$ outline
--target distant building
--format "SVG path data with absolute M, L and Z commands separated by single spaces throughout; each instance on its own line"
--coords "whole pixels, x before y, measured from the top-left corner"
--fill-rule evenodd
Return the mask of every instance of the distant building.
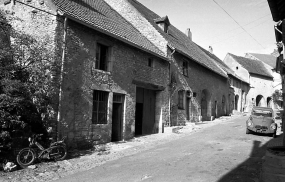
M 246 81 L 240 77 L 226 64 L 216 56 L 210 52 L 212 49 L 208 51 L 204 50 L 206 49 L 200 48 L 203 50 L 212 58 L 216 61 L 216 62 L 228 75 L 229 88 L 228 99 L 228 108 L 230 113 L 234 113 L 235 111 L 240 112 L 247 112 L 248 110 L 248 106 L 247 101 L 246 99 L 250 89 L 250 86 L 248 81 Z
M 266 54 L 250 53 L 246 53 L 245 56 L 247 58 L 258 60 L 264 63 L 265 66 L 272 75 L 274 79 L 273 80 L 273 84 L 272 86 L 274 91 L 281 92 L 282 92 L 282 79 L 280 73 L 277 73 L 276 70 L 276 57 L 270 54 Z M 277 108 L 281 108 L 282 106 L 282 100 L 278 100 L 275 106 Z
M 272 55 L 268 54 L 249 53 L 248 53 L 246 53 L 245 56 L 247 58 L 258 60 L 263 62 L 265 66 L 271 73 L 274 78 L 273 88 L 276 90 L 281 90 L 282 88 L 282 79 L 279 73 L 276 72 L 276 57 Z
M 250 84 L 250 89 L 246 98 L 247 106 L 247 111 L 250 111 L 253 106 L 274 107 L 272 97 L 272 95 L 274 91 L 274 79 L 270 71 L 263 62 L 260 61 L 255 59 L 251 59 L 243 57 L 238 56 L 228 53 L 225 58 L 224 61 L 237 75 Z

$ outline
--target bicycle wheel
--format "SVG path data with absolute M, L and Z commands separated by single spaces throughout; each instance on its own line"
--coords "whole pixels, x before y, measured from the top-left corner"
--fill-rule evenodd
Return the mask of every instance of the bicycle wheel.
M 25 168 L 30 165 L 34 162 L 36 157 L 35 154 L 34 150 L 33 150 L 29 148 L 25 148 L 21 150 L 18 154 L 16 159 L 18 164 L 23 168 Z
M 63 160 L 65 159 L 67 155 L 67 151 L 65 146 L 56 146 L 52 147 L 50 152 L 49 154 L 50 158 L 51 158 L 57 161 Z

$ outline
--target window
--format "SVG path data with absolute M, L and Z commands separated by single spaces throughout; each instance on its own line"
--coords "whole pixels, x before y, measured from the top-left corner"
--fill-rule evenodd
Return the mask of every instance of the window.
M 183 74 L 184 76 L 188 76 L 188 62 L 187 61 L 183 61 Z
M 108 92 L 100 91 L 95 90 L 93 93 L 93 105 L 92 122 L 94 124 L 107 124 L 107 116 L 108 98 Z
M 153 58 L 149 58 L 148 61 L 148 65 L 149 67 L 153 67 Z
M 184 95 L 185 91 L 181 90 L 179 91 L 178 92 L 178 108 L 180 109 L 184 109 Z
M 96 52 L 95 69 L 97 69 L 107 71 L 108 61 L 109 57 L 108 59 L 108 51 L 109 47 L 99 43 L 97 43 L 96 48 Z

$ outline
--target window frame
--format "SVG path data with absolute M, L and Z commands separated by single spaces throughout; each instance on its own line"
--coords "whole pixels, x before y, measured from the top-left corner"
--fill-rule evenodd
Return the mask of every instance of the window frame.
M 92 117 L 92 124 L 98 125 L 103 124 L 108 124 L 108 117 L 107 119 L 108 113 L 108 108 L 109 96 L 109 92 L 98 90 L 93 90 L 93 96 Z M 104 120 L 103 122 L 99 121 L 100 119 L 99 120 L 100 113 L 102 117 L 103 115 Z M 102 106 L 104 110 L 100 110 Z
M 184 60 L 183 59 L 182 66 L 182 71 L 184 76 L 188 77 L 188 70 L 189 64 L 188 66 L 188 61 Z
M 109 50 L 109 46 L 103 44 L 99 42 L 96 42 L 95 57 L 95 69 L 104 71 L 108 71 Z M 104 68 L 102 68 L 102 63 L 103 65 Z M 101 58 L 104 56 L 106 58 Z M 104 55 L 101 54 L 104 52 Z M 102 60 L 103 59 L 105 60 Z
M 112 72 L 113 66 L 113 47 L 114 43 L 111 41 L 101 37 L 97 37 L 96 35 L 94 42 L 94 51 L 92 51 L 94 56 L 93 66 L 92 66 L 94 70 L 105 72 Z M 97 50 L 98 45 L 101 45 L 107 48 L 106 58 L 105 63 L 105 69 L 101 69 L 96 66 L 97 58 Z

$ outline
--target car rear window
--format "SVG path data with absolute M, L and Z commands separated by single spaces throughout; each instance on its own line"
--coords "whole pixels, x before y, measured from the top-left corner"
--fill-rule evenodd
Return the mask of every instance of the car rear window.
M 272 117 L 272 112 L 268 111 L 260 110 L 253 110 L 252 113 L 252 115 L 258 116 L 271 117 Z

